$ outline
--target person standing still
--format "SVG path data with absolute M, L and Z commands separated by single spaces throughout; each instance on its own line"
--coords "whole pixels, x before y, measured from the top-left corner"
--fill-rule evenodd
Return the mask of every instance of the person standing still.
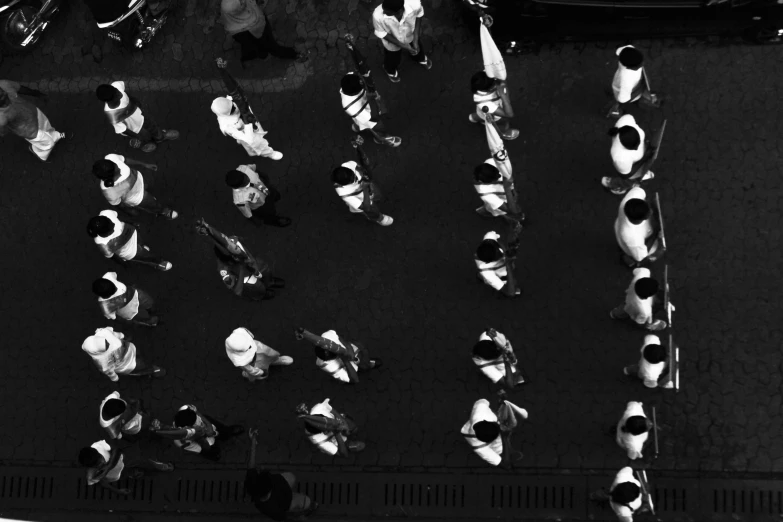
M 407 50 L 415 61 L 429 71 L 432 66 L 432 61 L 427 55 L 420 40 L 421 24 L 424 13 L 420 0 L 383 0 L 382 4 L 375 8 L 372 18 L 374 33 L 381 40 L 384 47 L 384 70 L 391 81 L 396 84 L 400 79 L 397 69 L 400 64 L 402 48 Z
M 45 96 L 39 91 L 25 87 L 15 82 L 6 80 L 0 80 L 0 137 L 5 136 L 9 130 L 30 143 L 29 150 L 35 154 L 40 161 L 46 161 L 57 142 L 61 139 L 65 138 L 65 134 L 55 130 L 43 112 L 24 98 L 20 98 L 18 94 L 40 97 Z
M 221 0 L 221 17 L 225 30 L 237 42 L 241 44 L 241 61 L 243 68 L 245 62 L 255 59 L 267 60 L 270 54 L 281 59 L 305 61 L 308 55 L 302 53 L 298 53 L 294 48 L 281 45 L 275 41 L 272 28 L 263 10 L 266 0 L 261 0 L 260 4 L 255 0 Z

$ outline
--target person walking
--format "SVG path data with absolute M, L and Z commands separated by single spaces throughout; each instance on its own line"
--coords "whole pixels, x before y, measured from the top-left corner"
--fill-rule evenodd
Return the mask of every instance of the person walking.
M 603 503 L 608 502 L 610 507 L 617 517 L 619 522 L 633 522 L 633 515 L 636 513 L 641 513 L 645 511 L 642 489 L 641 484 L 634 475 L 633 469 L 627 466 L 621 469 L 617 474 L 608 492 L 603 488 L 597 492 L 591 494 L 589 499 Z
M 500 236 L 497 232 L 491 231 L 484 235 L 484 238 L 477 248 L 474 260 L 478 271 L 478 276 L 481 281 L 507 297 L 516 297 L 521 295 L 521 289 L 517 288 L 513 294 L 508 281 L 508 276 L 507 261 L 505 251 L 499 240 Z
M 367 89 L 363 79 L 357 73 L 351 72 L 343 76 L 341 83 L 340 93 L 343 110 L 353 121 L 352 128 L 354 132 L 371 136 L 376 144 L 389 146 L 395 148 L 401 145 L 402 141 L 400 137 L 385 133 L 385 125 L 378 114 L 373 112 L 373 107 L 367 95 Z
M 131 476 L 137 477 L 143 474 L 143 470 L 152 470 L 166 472 L 174 471 L 174 465 L 148 458 L 142 456 L 138 447 L 130 447 L 120 450 L 118 446 L 109 443 L 104 440 L 100 440 L 87 447 L 81 448 L 78 458 L 80 464 L 87 469 L 86 477 L 88 487 L 99 483 L 103 488 L 122 495 L 129 495 L 132 490 L 125 488 L 119 488 L 115 485 L 120 479 L 125 469 L 132 470 Z
M 231 96 L 214 98 L 211 107 L 212 112 L 216 115 L 220 130 L 224 135 L 234 138 L 244 149 L 250 157 L 259 156 L 275 160 L 281 160 L 283 156 L 282 152 L 275 151 L 264 137 L 267 133 L 258 121 L 247 125 L 242 119 L 239 110 Z
M 356 372 L 380 368 L 383 364 L 380 358 L 370 356 L 368 349 L 361 343 L 348 340 L 342 337 L 333 330 L 326 331 L 321 336 L 317 336 L 303 329 L 298 329 L 295 333 L 297 340 L 306 339 L 313 343 L 316 357 L 316 366 L 337 380 L 346 383 L 359 381 Z M 353 357 L 349 356 L 352 351 Z
M 420 39 L 424 11 L 420 0 L 384 0 L 373 12 L 372 18 L 374 33 L 381 41 L 384 48 L 384 61 L 383 68 L 391 82 L 396 83 L 400 81 L 398 70 L 401 60 L 401 53 L 403 49 L 409 53 L 413 60 L 428 70 L 432 68 L 432 61 L 427 55 Z
M 495 384 L 503 380 L 507 380 L 509 384 L 516 386 L 526 382 L 519 370 L 517 360 L 510 342 L 504 334 L 493 329 L 488 329 L 480 334 L 478 342 L 473 346 L 472 359 L 478 369 Z M 508 369 L 511 371 L 511 379 L 506 379 Z
M 295 475 L 289 472 L 273 473 L 256 467 L 257 428 L 251 428 L 248 432 L 251 442 L 247 470 L 244 483 L 245 494 L 249 496 L 256 507 L 261 513 L 275 521 L 285 521 L 289 515 L 301 520 L 317 510 L 318 504 L 305 494 L 292 491 L 297 481 Z
M 640 187 L 635 187 L 628 192 L 620 204 L 618 214 L 614 226 L 615 235 L 618 245 L 623 253 L 622 259 L 627 266 L 636 268 L 644 264 L 656 261 L 660 256 L 662 249 L 659 244 L 660 224 L 652 209 L 651 205 L 646 201 L 646 192 Z
M 495 163 L 493 157 L 474 168 L 474 188 L 484 204 L 475 209 L 476 213 L 483 217 L 490 218 L 504 216 L 508 214 L 508 207 L 506 191 L 505 191 L 501 174 Z
M 281 199 L 281 195 L 272 185 L 267 175 L 258 171 L 255 164 L 239 165 L 235 170 L 228 171 L 225 178 L 225 182 L 232 190 L 233 201 L 235 205 L 243 215 L 256 225 L 265 224 L 278 227 L 287 227 L 292 223 L 290 218 L 277 215 L 275 203 Z
M 14 134 L 30 142 L 29 150 L 41 161 L 47 161 L 56 144 L 67 136 L 65 134 L 54 129 L 45 114 L 33 104 L 19 95 L 43 97 L 43 93 L 37 90 L 28 88 L 16 82 L 7 80 L 0 80 L 0 137 L 6 136 L 9 131 Z
M 391 216 L 381 213 L 376 204 L 378 191 L 376 186 L 367 178 L 363 169 L 354 161 L 348 161 L 332 170 L 332 181 L 338 196 L 345 202 L 350 212 L 363 214 L 370 221 L 375 222 L 382 226 L 390 226 L 394 220 Z
M 267 379 L 269 375 L 270 366 L 289 366 L 295 361 L 289 356 L 281 356 L 279 352 L 255 339 L 253 335 L 248 329 L 240 327 L 235 329 L 225 341 L 225 348 L 227 356 L 234 366 L 242 369 L 242 377 L 251 382 Z
M 469 115 L 469 122 L 474 123 L 486 123 L 487 115 L 491 116 L 499 131 L 502 139 L 507 140 L 513 140 L 519 137 L 520 131 L 511 127 L 511 119 L 514 115 L 508 92 L 506 82 L 490 77 L 483 70 L 474 74 L 471 78 L 470 84 L 475 106 L 474 112 Z
M 630 401 L 627 405 L 626 409 L 616 428 L 616 441 L 619 446 L 626 451 L 629 459 L 635 460 L 643 457 L 642 452 L 643 447 L 648 438 L 650 429 L 653 427 L 653 423 L 648 419 L 645 413 L 641 402 Z
M 659 287 L 658 282 L 651 277 L 651 271 L 647 268 L 635 268 L 633 272 L 633 278 L 626 292 L 625 303 L 618 306 L 609 312 L 611 319 L 628 320 L 641 327 L 651 331 L 657 331 L 665 329 L 667 325 L 666 321 L 654 318 L 653 306 Z
M 134 440 L 137 436 L 160 426 L 160 421 L 151 417 L 144 409 L 140 400 L 132 399 L 122 399 L 119 392 L 115 391 L 107 396 L 101 403 L 99 413 L 99 424 L 107 433 L 111 440 L 119 439 Z
M 103 195 L 110 205 L 117 206 L 132 215 L 137 215 L 139 210 L 171 220 L 178 218 L 178 213 L 170 208 L 163 205 L 151 194 L 146 189 L 144 177 L 140 171 L 131 167 L 140 165 L 156 172 L 157 165 L 134 160 L 115 154 L 110 154 L 94 163 L 92 169 L 94 176 L 100 180 L 100 188 Z
M 613 164 L 619 175 L 614 177 L 605 175 L 601 180 L 602 185 L 615 195 L 622 195 L 632 188 L 640 185 L 642 181 L 646 181 L 654 178 L 654 173 L 650 171 L 648 161 L 652 155 L 645 133 L 636 123 L 635 119 L 630 113 L 620 117 L 608 133 L 612 138 L 610 153 Z
M 157 145 L 165 141 L 178 139 L 180 135 L 178 131 L 161 129 L 148 113 L 143 112 L 140 102 L 126 93 L 124 81 L 116 81 L 109 84 L 102 84 L 97 87 L 96 92 L 97 98 L 104 103 L 104 112 L 116 133 L 131 138 L 129 144 L 134 149 L 140 149 L 146 153 L 156 150 Z
M 106 258 L 114 258 L 120 261 L 129 261 L 152 266 L 161 271 L 167 271 L 172 268 L 173 264 L 151 253 L 149 247 L 143 245 L 139 238 L 137 230 L 134 226 L 120 220 L 116 211 L 110 210 L 104 210 L 97 216 L 90 219 L 87 228 L 88 235 L 93 238 L 95 243 Z
M 166 375 L 166 370 L 158 366 L 146 363 L 142 358 L 137 356 L 136 346 L 121 332 L 115 332 L 112 327 L 97 328 L 95 334 L 86 338 L 82 345 L 82 350 L 90 356 L 97 368 L 114 382 L 119 381 L 119 375 L 124 375 L 136 377 L 150 377 L 161 378 Z
M 647 388 L 653 388 L 659 387 L 668 388 L 673 388 L 673 384 L 668 374 L 664 373 L 667 367 L 667 354 L 666 350 L 662 345 L 659 337 L 653 334 L 649 334 L 644 337 L 642 346 L 640 350 L 641 356 L 638 363 L 624 367 L 623 372 L 625 375 L 639 378 Z
M 271 26 L 263 10 L 266 0 L 260 0 L 260 4 L 255 0 L 221 0 L 221 16 L 225 31 L 241 46 L 241 62 L 244 68 L 245 62 L 255 59 L 267 60 L 270 54 L 281 59 L 305 61 L 307 54 L 298 53 L 294 48 L 282 46 L 275 40 Z
M 257 301 L 273 299 L 276 294 L 275 290 L 284 288 L 285 282 L 282 278 L 274 277 L 267 263 L 261 261 L 261 269 L 246 260 L 238 260 L 219 248 L 214 247 L 218 271 L 221 278 L 226 287 L 236 295 L 252 301 Z M 257 258 L 253 259 L 258 262 Z
M 229 426 L 222 423 L 210 416 L 199 412 L 195 406 L 187 404 L 179 409 L 175 415 L 173 426 L 164 425 L 155 431 L 159 435 L 165 438 L 172 439 L 175 445 L 187 452 L 194 453 L 210 460 L 217 461 L 221 459 L 221 450 L 217 443 L 241 435 L 246 430 L 240 425 L 233 425 Z
M 309 408 L 304 402 L 296 407 L 297 416 L 305 422 L 305 432 L 309 440 L 323 453 L 333 456 L 339 454 L 346 457 L 352 452 L 362 452 L 365 448 L 364 442 L 349 439 L 358 429 L 355 423 L 349 417 L 334 410 L 330 404 L 330 398 Z
M 485 399 L 479 399 L 474 403 L 469 420 L 461 427 L 461 433 L 477 455 L 492 466 L 497 466 L 502 462 L 503 445 L 500 426 L 497 415 L 491 410 L 489 401 Z
M 132 285 L 128 286 L 117 280 L 117 272 L 107 272 L 100 278 L 95 280 L 92 285 L 93 292 L 98 298 L 98 303 L 105 318 L 113 320 L 119 319 L 140 325 L 153 327 L 159 324 L 160 320 L 154 311 L 154 300 L 148 293 Z
M 619 117 L 625 113 L 631 104 L 636 102 L 643 98 L 655 107 L 660 106 L 661 101 L 658 96 L 650 92 L 645 74 L 643 63 L 645 58 L 642 53 L 632 45 L 620 46 L 616 51 L 618 58 L 618 66 L 613 77 L 612 88 L 615 102 L 609 113 L 610 117 Z

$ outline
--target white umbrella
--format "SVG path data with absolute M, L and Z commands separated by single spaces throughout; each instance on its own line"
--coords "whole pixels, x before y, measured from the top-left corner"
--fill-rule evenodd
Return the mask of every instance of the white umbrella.
M 487 141 L 489 149 L 496 166 L 504 180 L 509 181 L 513 183 L 512 174 L 512 166 L 503 142 L 494 124 L 487 122 L 484 126 L 485 128 Z M 488 114 L 487 118 L 492 118 Z
M 495 78 L 502 81 L 507 79 L 507 75 L 506 68 L 503 57 L 484 23 L 480 21 L 480 37 L 485 73 L 491 78 Z

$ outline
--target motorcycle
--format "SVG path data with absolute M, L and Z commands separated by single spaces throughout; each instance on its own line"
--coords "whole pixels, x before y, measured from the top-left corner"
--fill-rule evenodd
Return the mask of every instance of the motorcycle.
M 99 28 L 106 31 L 109 37 L 116 42 L 132 49 L 139 50 L 146 46 L 167 22 L 169 7 L 154 11 L 147 0 L 120 0 L 85 0 Z
M 62 0 L 0 0 L 0 39 L 5 46 L 13 51 L 24 51 L 30 49 L 37 43 L 55 15 L 60 9 Z

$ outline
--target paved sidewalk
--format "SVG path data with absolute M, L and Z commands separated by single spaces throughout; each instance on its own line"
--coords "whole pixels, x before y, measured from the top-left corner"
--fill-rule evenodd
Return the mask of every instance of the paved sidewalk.
M 43 107 L 56 127 L 74 135 L 56 149 L 49 164 L 41 166 L 15 138 L 0 141 L 0 214 L 7 250 L 2 286 L 6 319 L 0 385 L 6 429 L 0 432 L 0 462 L 72 464 L 80 447 L 102 436 L 96 420 L 99 401 L 112 390 L 143 399 L 167 422 L 181 404 L 193 403 L 223 420 L 261 427 L 259 462 L 328 467 L 333 459 L 315 453 L 295 421 L 294 405 L 330 397 L 334 406 L 355 416 L 368 449 L 342 465 L 408 469 L 485 468 L 458 434 L 474 400 L 494 393 L 472 365 L 468 352 L 481 330 L 490 324 L 509 335 L 532 382 L 511 397 L 531 414 L 515 438 L 524 445 L 526 467 L 617 468 L 626 460 L 605 429 L 618 420 L 628 399 L 656 405 L 664 430 L 657 468 L 783 472 L 780 358 L 781 332 L 780 215 L 778 48 L 691 46 L 681 42 L 644 43 L 656 87 L 670 95 L 662 114 L 670 120 L 653 188 L 660 190 L 667 222 L 678 340 L 683 352 L 682 392 L 650 391 L 624 378 L 620 370 L 637 356 L 642 335 L 610 320 L 607 312 L 621 300 L 630 275 L 617 261 L 612 226 L 619 199 L 604 193 L 597 181 L 610 170 L 608 122 L 600 114 L 613 70 L 611 46 L 559 46 L 507 61 L 522 138 L 508 145 L 530 224 L 524 233 L 518 263 L 523 299 L 504 302 L 476 282 L 471 254 L 485 231 L 505 225 L 481 220 L 472 210 L 479 204 L 471 185 L 471 168 L 488 157 L 481 128 L 468 124 L 470 75 L 482 65 L 476 43 L 469 39 L 450 3 L 431 3 L 425 41 L 433 44 L 433 70 L 426 72 L 404 60 L 398 86 L 376 77 L 393 115 L 387 125 L 405 141 L 396 151 L 368 145 L 394 226 L 383 229 L 350 214 L 334 194 L 327 175 L 331 166 L 351 158 L 349 123 L 339 107 L 338 82 L 347 65 L 335 42 L 344 27 L 367 37 L 368 6 L 351 1 L 277 3 L 270 12 L 280 39 L 311 51 L 310 63 L 289 68 L 273 59 L 241 71 L 272 145 L 287 155 L 282 162 L 257 161 L 281 189 L 280 212 L 295 219 L 290 229 L 253 228 L 231 205 L 223 173 L 248 159 L 237 145 L 220 135 L 208 105 L 219 88 L 212 57 L 237 55 L 201 2 L 189 1 L 155 44 L 142 54 L 119 56 L 107 43 L 89 43 L 90 25 L 76 2 L 40 50 L 25 58 L 5 58 L 0 77 L 20 80 L 51 93 Z M 175 264 L 170 274 L 119 268 L 120 276 L 153 291 L 166 324 L 154 330 L 114 326 L 133 335 L 141 353 L 170 369 L 167 378 L 148 384 L 122 378 L 116 387 L 94 369 L 79 344 L 103 322 L 90 292 L 90 281 L 117 266 L 103 259 L 83 230 L 88 218 L 105 206 L 89 168 L 95 159 L 112 151 L 159 164 L 155 192 L 182 213 L 179 220 L 148 229 L 149 243 Z M 289 286 L 273 301 L 253 305 L 236 299 L 221 286 L 209 246 L 191 228 L 199 216 L 226 232 L 242 235 L 255 254 L 272 259 Z M 158 121 L 181 130 L 183 138 L 143 157 L 111 132 L 91 91 L 98 78 L 127 76 Z M 315 368 L 311 347 L 292 338 L 296 325 L 318 332 L 332 328 L 365 344 L 387 364 L 354 388 L 339 385 Z M 297 361 L 262 383 L 247 384 L 224 356 L 223 339 L 238 325 Z M 225 462 L 237 467 L 245 457 L 245 441 L 228 445 Z M 209 466 L 206 462 L 165 449 L 181 468 Z M 361 39 L 379 73 L 380 56 L 373 39 Z M 640 116 L 644 129 L 655 127 L 662 116 L 651 112 Z

